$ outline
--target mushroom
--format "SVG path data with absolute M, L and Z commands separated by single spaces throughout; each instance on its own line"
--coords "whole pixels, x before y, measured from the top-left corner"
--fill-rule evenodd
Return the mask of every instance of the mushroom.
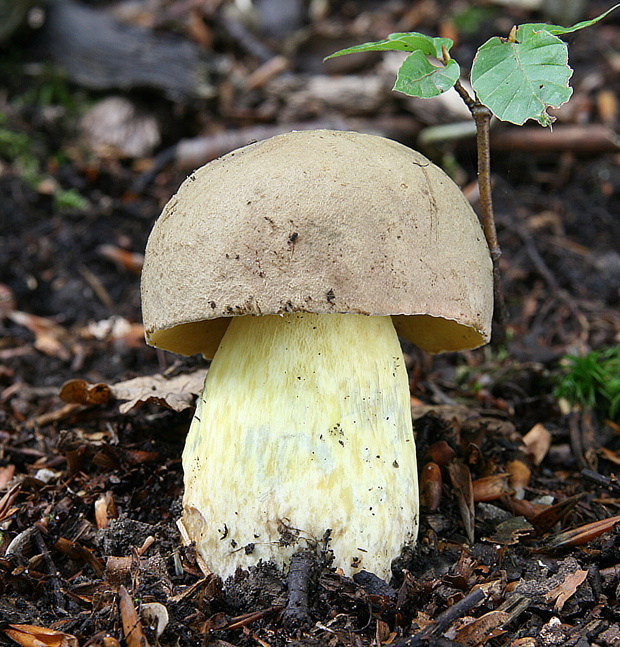
M 398 335 L 433 353 L 474 348 L 488 342 L 492 309 L 492 263 L 479 221 L 463 194 L 447 175 L 419 153 L 383 137 L 349 132 L 319 130 L 292 132 L 246 146 L 200 168 L 185 181 L 156 222 L 147 244 L 142 279 L 142 299 L 146 338 L 151 345 L 185 355 L 200 353 L 212 360 L 183 452 L 185 480 L 183 524 L 209 567 L 223 577 L 265 559 L 284 566 L 299 548 L 319 547 L 328 536 L 335 563 L 349 575 L 362 568 L 387 579 L 393 559 L 417 539 L 419 505 L 415 448 L 411 417 L 409 383 Z

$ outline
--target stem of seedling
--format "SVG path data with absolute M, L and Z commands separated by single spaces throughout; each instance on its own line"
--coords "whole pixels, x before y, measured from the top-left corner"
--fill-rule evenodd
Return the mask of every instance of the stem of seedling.
M 492 200 L 492 190 L 490 172 L 490 138 L 489 133 L 492 114 L 487 107 L 476 101 L 473 108 L 472 113 L 476 126 L 477 160 L 477 169 L 480 198 L 481 220 L 485 236 L 488 244 L 493 265 L 494 298 L 495 302 L 494 317 L 497 323 L 503 324 L 506 318 L 506 311 L 500 273 L 499 262 L 501 251 L 497 237 Z
M 481 222 L 490 252 L 493 268 L 494 297 L 495 301 L 494 318 L 498 324 L 503 324 L 506 318 L 506 311 L 501 282 L 499 263 L 501 252 L 497 237 L 493 207 L 490 167 L 490 123 L 492 115 L 491 111 L 479 101 L 476 97 L 472 97 L 459 80 L 453 86 L 472 114 L 476 127 L 477 163 L 477 172 L 480 198 Z M 442 46 L 443 61 L 445 65 L 451 59 L 448 50 Z

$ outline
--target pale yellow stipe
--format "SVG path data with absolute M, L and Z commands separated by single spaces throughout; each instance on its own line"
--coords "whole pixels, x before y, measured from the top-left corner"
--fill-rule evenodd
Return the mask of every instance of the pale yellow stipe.
M 390 317 L 356 315 L 294 313 L 283 315 L 233 317 L 210 368 L 182 456 L 185 473 L 184 523 L 208 566 L 222 578 L 261 560 L 273 560 L 282 567 L 296 550 L 320 542 L 326 530 L 331 529 L 330 547 L 335 553 L 335 564 L 349 574 L 363 568 L 389 580 L 391 562 L 405 545 L 415 542 L 418 522 L 418 493 L 415 447 L 412 429 L 408 380 L 400 345 Z

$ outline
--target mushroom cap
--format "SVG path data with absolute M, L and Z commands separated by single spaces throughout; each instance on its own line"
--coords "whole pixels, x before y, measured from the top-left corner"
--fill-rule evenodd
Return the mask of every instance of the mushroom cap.
M 444 172 L 419 153 L 390 139 L 352 132 L 317 130 L 291 132 L 243 147 L 205 165 L 190 175 L 164 209 L 148 239 L 142 276 L 142 305 L 147 343 L 184 355 L 199 353 L 212 358 L 232 316 L 298 312 L 391 315 L 399 335 L 430 352 L 465 350 L 485 344 L 490 336 L 492 309 L 492 262 L 479 219 L 458 187 Z

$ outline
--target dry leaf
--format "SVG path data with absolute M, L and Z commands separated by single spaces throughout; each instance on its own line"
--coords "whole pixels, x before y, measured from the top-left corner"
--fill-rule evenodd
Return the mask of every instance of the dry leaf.
M 540 464 L 546 455 L 551 445 L 551 434 L 541 423 L 537 423 L 523 438 L 523 442 L 527 449 L 535 465 L 540 465 Z
M 10 490 L 6 492 L 0 500 L 0 521 L 4 520 L 16 511 L 16 509 L 12 507 L 12 504 L 21 490 L 22 484 L 17 482 Z
M 4 632 L 13 640 L 24 647 L 78 647 L 78 640 L 72 635 L 54 630 L 36 626 L 24 624 L 23 625 L 11 624 Z
M 124 586 L 122 584 L 119 588 L 119 605 L 124 635 L 128 647 L 149 647 L 149 644 L 144 633 L 141 622 L 139 618 L 131 598 Z
M 540 504 L 535 504 L 525 499 L 521 499 L 513 497 L 503 499 L 503 504 L 505 508 L 511 511 L 514 516 L 520 516 L 524 517 L 529 521 L 548 508 L 548 505 Z
M 562 583 L 545 594 L 545 598 L 549 601 L 555 600 L 554 608 L 557 612 L 561 611 L 566 601 L 575 593 L 577 589 L 585 580 L 588 574 L 588 571 L 582 570 L 577 570 L 574 572 L 569 574 Z
M 97 405 L 107 403 L 110 399 L 112 395 L 110 387 L 104 383 L 100 383 L 92 385 L 82 379 L 73 379 L 66 382 L 62 385 L 58 396 L 65 402 L 70 403 L 88 405 L 93 404 Z
M 162 375 L 144 376 L 116 384 L 111 387 L 115 399 L 127 401 L 119 406 L 120 413 L 125 413 L 138 404 L 145 402 L 156 402 L 175 411 L 182 411 L 192 406 L 194 397 L 202 391 L 207 370 L 202 368 L 192 372 L 179 375 L 168 379 Z
M 441 466 L 445 466 L 449 464 L 451 460 L 453 460 L 456 455 L 455 451 L 451 448 L 445 440 L 441 440 L 431 445 L 428 449 L 428 454 L 432 461 Z
M 547 507 L 533 516 L 526 518 L 536 527 L 537 531 L 541 534 L 548 532 L 558 523 L 565 519 L 579 501 L 583 498 L 583 494 L 578 494 Z
M 124 401 L 119 407 L 121 413 L 126 413 L 136 405 L 146 402 L 155 402 L 178 412 L 182 411 L 193 405 L 194 397 L 202 391 L 207 369 L 199 369 L 190 373 L 186 373 L 170 378 L 161 375 L 143 376 L 112 385 L 108 385 L 103 383 L 91 384 L 82 379 L 69 380 L 61 387 L 59 395 L 62 400 L 73 405 L 94 405 L 105 404 L 113 399 Z
M 107 491 L 104 493 L 100 494 L 94 505 L 96 522 L 98 530 L 108 527 L 110 519 L 116 519 L 118 516 L 118 512 L 114 498 L 114 497 L 111 491 Z
M 620 456 L 614 451 L 608 449 L 604 447 L 600 447 L 599 452 L 603 458 L 615 464 L 616 465 L 620 465 Z
M 470 471 L 468 467 L 462 463 L 454 461 L 448 466 L 448 470 L 455 495 L 457 499 L 467 538 L 470 543 L 474 543 L 474 527 L 475 519 L 473 489 Z
M 472 482 L 474 502 L 486 502 L 495 500 L 503 496 L 511 495 L 514 491 L 509 484 L 510 475 L 507 473 L 502 473 L 489 476 L 478 479 Z
M 425 465 L 421 471 L 419 488 L 420 492 L 419 496 L 421 505 L 425 506 L 431 512 L 436 511 L 440 505 L 443 487 L 443 482 L 440 468 L 435 462 L 430 462 Z
M 512 618 L 509 613 L 495 610 L 487 613 L 480 617 L 471 621 L 456 632 L 455 638 L 457 642 L 466 645 L 483 645 L 489 640 L 497 636 L 496 630 L 500 628 Z
M 546 547 L 553 550 L 564 548 L 573 547 L 584 544 L 613 529 L 620 521 L 620 515 L 606 519 L 593 522 L 558 534 L 551 538 Z
M 157 602 L 143 603 L 140 609 L 140 616 L 145 625 L 150 628 L 157 640 L 159 638 L 168 624 L 169 620 L 169 615 L 167 609 L 163 604 Z
M 490 537 L 483 540 L 496 544 L 503 545 L 511 545 L 519 543 L 519 537 L 531 535 L 535 528 L 523 517 L 514 517 L 497 525 L 496 532 Z
M 54 546 L 60 552 L 68 556 L 70 559 L 79 563 L 83 562 L 89 565 L 97 578 L 102 578 L 104 573 L 103 565 L 91 550 L 77 542 L 61 537 L 56 542 Z
M 101 341 L 111 342 L 117 345 L 122 341 L 122 347 L 127 348 L 135 348 L 144 347 L 145 343 L 144 336 L 144 326 L 140 323 L 132 323 L 123 317 L 115 316 L 109 317 L 111 318 L 91 322 L 79 330 L 81 337 L 87 340 L 95 339 Z
M 35 337 L 34 347 L 38 350 L 47 355 L 52 357 L 56 357 L 65 361 L 69 361 L 70 355 L 63 342 L 68 340 L 68 332 L 61 326 L 49 319 L 14 310 L 6 315 L 15 323 L 28 329 Z
M 525 487 L 529 485 L 531 477 L 531 471 L 527 465 L 522 461 L 518 459 L 516 459 L 508 463 L 507 470 L 510 475 L 510 484 L 518 493 L 523 492 Z
M 109 260 L 115 263 L 118 269 L 132 273 L 138 276 L 140 275 L 144 261 L 144 255 L 139 253 L 130 251 L 110 244 L 103 244 L 96 249 L 97 253 Z
M 11 464 L 4 466 L 0 466 L 0 489 L 4 489 L 10 482 L 13 478 L 15 474 L 15 465 Z

